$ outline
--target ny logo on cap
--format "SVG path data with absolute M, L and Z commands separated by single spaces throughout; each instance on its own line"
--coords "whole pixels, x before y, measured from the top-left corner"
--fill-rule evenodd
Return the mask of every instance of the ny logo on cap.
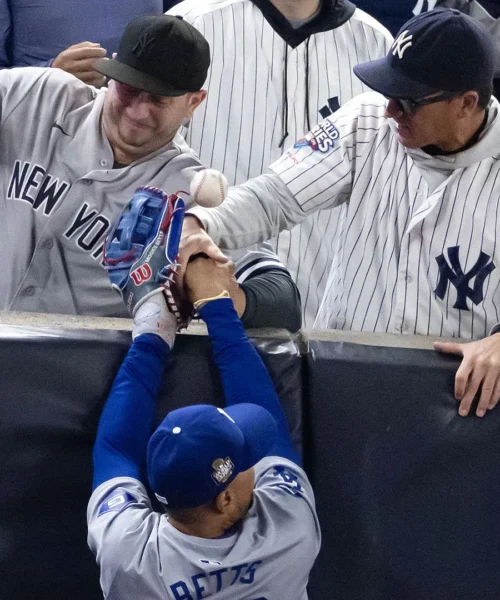
M 413 35 L 408 32 L 410 31 L 405 30 L 395 39 L 391 47 L 394 56 L 397 54 L 400 59 L 402 59 L 405 52 L 412 44 Z
M 132 53 L 139 58 L 150 55 L 154 49 L 157 40 L 150 30 L 145 30 L 141 35 L 132 49 Z

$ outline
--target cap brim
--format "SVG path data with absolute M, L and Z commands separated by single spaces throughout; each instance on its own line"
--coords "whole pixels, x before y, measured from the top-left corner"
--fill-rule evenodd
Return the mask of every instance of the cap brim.
M 228 414 L 234 421 L 243 434 L 245 441 L 245 454 L 240 470 L 244 471 L 252 467 L 265 457 L 269 455 L 274 445 L 277 434 L 277 426 L 275 421 L 271 414 L 265 409 L 258 405 L 247 403 L 243 403 L 224 407 L 224 412 Z
M 96 71 L 112 79 L 151 94 L 173 97 L 181 96 L 189 92 L 185 90 L 180 90 L 168 85 L 161 81 L 121 62 L 117 59 L 101 59 L 95 63 L 94 68 Z
M 410 79 L 390 66 L 386 57 L 380 59 L 356 65 L 353 69 L 355 74 L 365 85 L 389 98 L 414 99 L 418 99 L 442 91 L 419 82 Z

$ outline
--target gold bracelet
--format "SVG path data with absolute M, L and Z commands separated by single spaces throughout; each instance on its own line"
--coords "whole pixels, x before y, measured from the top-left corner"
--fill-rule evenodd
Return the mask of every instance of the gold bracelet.
M 230 293 L 226 290 L 222 291 L 218 296 L 201 299 L 193 303 L 193 308 L 194 306 L 195 311 L 197 311 L 203 306 L 207 303 L 211 301 L 220 299 L 225 298 L 230 298 Z

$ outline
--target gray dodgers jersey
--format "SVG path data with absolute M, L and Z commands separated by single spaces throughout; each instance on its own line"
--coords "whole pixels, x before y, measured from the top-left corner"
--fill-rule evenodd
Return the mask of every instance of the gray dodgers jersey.
M 288 460 L 277 457 L 268 457 L 256 464 L 254 498 L 250 512 L 236 533 L 224 538 L 206 539 L 183 534 L 170 524 L 166 515 L 154 512 L 144 487 L 139 481 L 129 478 L 116 478 L 104 483 L 93 492 L 88 508 L 89 546 L 96 556 L 101 570 L 101 586 L 107 600 L 195 600 L 199 598 L 213 598 L 219 600 L 306 600 L 308 576 L 320 548 L 320 533 L 312 488 L 303 470 Z
M 113 169 L 113 151 L 101 127 L 101 114 L 106 91 L 93 89 L 60 69 L 26 68 L 0 71 L 0 183 L 1 189 L 0 256 L 4 269 L 0 284 L 0 309 L 108 316 L 128 316 L 120 297 L 110 286 L 107 273 L 102 264 L 104 238 L 108 229 L 141 184 L 158 187 L 169 193 L 189 189 L 189 181 L 202 167 L 196 155 L 179 135 L 164 147 L 124 168 Z M 237 277 L 241 284 L 257 267 L 281 266 L 273 252 L 261 248 L 230 255 L 236 266 Z

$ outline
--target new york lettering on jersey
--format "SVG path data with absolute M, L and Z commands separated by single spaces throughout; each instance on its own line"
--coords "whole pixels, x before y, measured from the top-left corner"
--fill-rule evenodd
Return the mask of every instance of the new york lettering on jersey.
M 30 203 L 34 211 L 39 211 L 45 216 L 50 217 L 56 208 L 58 203 L 62 202 L 71 184 L 47 172 L 45 168 L 39 164 L 16 160 L 13 168 L 8 187 L 7 199 Z M 92 209 L 88 203 L 85 202 L 77 208 L 70 224 L 63 235 L 68 240 L 74 238 L 78 247 L 85 252 L 92 252 L 93 259 L 101 259 L 105 235 L 110 225 L 110 219 L 103 214 L 99 214 L 96 209 Z
M 3 213 L 0 229 L 0 253 L 10 268 L 0 282 L 0 305 L 5 310 L 53 312 L 102 316 L 126 316 L 126 309 L 109 284 L 109 279 L 102 265 L 104 239 L 110 225 L 133 195 L 138 185 L 145 183 L 167 190 L 189 189 L 189 181 L 202 166 L 181 136 L 177 136 L 161 153 L 126 168 L 113 169 L 114 154 L 99 125 L 106 90 L 98 92 L 61 70 L 28 68 L 1 71 L 0 98 L 3 119 L 0 149 L 3 159 L 0 169 L 3 193 L 0 197 Z M 283 268 L 271 251 L 258 248 L 249 253 L 241 251 L 233 255 L 240 283 L 258 269 Z M 35 110 L 37 125 L 31 136 L 25 135 L 25 124 L 33 122 Z
M 32 205 L 34 210 L 42 210 L 44 215 L 50 216 L 56 205 L 62 198 L 70 185 L 69 182 L 63 181 L 47 172 L 43 166 L 25 161 L 21 165 L 21 161 L 16 160 L 13 168 L 8 187 L 7 198 L 10 200 L 16 200 L 28 202 Z
M 313 22 L 307 25 L 307 35 L 278 17 L 270 2 L 247 0 L 186 0 L 168 12 L 181 15 L 203 33 L 211 45 L 212 63 L 205 86 L 209 92 L 206 103 L 193 117 L 186 136 L 189 145 L 195 149 L 203 162 L 225 173 L 230 185 L 240 184 L 263 173 L 296 141 L 304 137 L 310 129 L 353 97 L 367 90 L 352 72 L 352 65 L 384 56 L 393 40 L 388 31 L 367 14 L 359 10 L 352 11 L 341 1 L 333 3 L 329 0 L 323 3 L 325 12 L 318 15 L 317 28 Z M 301 293 L 305 326 L 312 326 L 326 285 L 330 265 L 333 259 L 334 242 L 342 219 L 342 210 L 329 211 L 309 216 L 299 227 L 281 233 L 273 243 L 281 260 L 289 270 Z M 338 18 L 331 18 L 328 7 L 334 4 Z

